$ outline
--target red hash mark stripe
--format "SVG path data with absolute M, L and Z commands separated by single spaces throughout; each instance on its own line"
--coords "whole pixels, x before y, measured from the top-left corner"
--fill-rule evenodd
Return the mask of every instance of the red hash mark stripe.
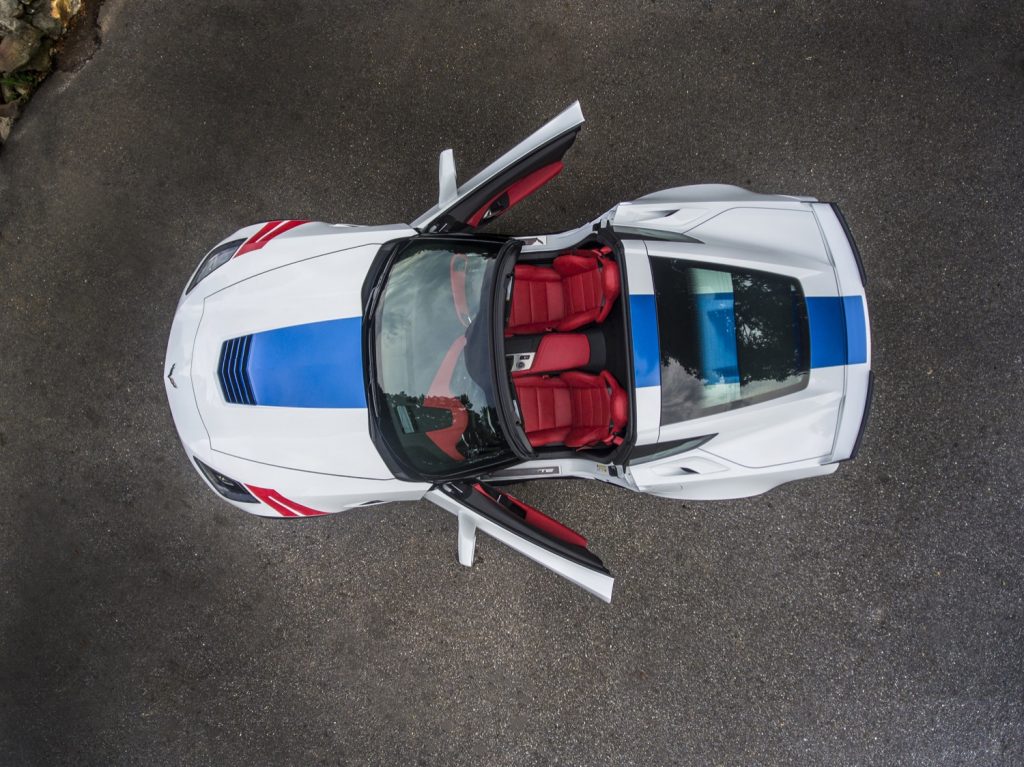
M 238 257 L 246 253 L 258 250 L 276 237 L 307 222 L 303 220 L 277 220 L 269 222 L 262 227 L 243 244 L 236 253 L 234 257 Z
M 275 490 L 248 485 L 245 486 L 259 499 L 285 517 L 303 517 L 324 515 L 330 513 L 314 509 L 289 499 L 283 496 Z

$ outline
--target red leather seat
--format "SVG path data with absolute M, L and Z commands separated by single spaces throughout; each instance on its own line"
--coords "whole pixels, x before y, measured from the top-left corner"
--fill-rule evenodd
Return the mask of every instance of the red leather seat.
M 561 444 L 574 448 L 610 444 L 616 440 L 627 423 L 629 407 L 627 393 L 607 370 L 595 375 L 573 371 L 556 376 L 532 376 L 516 377 L 514 381 L 527 438 L 533 447 Z
M 552 331 L 570 331 L 592 323 L 600 323 L 607 317 L 620 290 L 620 277 L 617 264 L 604 256 L 611 250 L 604 248 L 600 250 L 581 250 L 558 256 L 549 268 L 522 263 L 515 267 L 511 314 L 506 329 L 507 334 L 531 334 Z

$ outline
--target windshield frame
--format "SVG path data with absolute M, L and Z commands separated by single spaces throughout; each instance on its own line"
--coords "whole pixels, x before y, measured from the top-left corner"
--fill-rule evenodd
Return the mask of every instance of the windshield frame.
M 518 245 L 505 256 L 497 265 L 493 295 L 492 312 L 492 335 L 495 352 L 493 356 L 493 375 L 500 385 L 495 388 L 499 419 L 505 434 L 506 441 L 521 460 L 531 460 L 536 455 L 528 440 L 522 421 L 521 410 L 510 370 L 506 361 L 505 342 L 505 329 L 511 307 L 511 297 L 514 286 L 514 268 L 523 243 L 514 240 Z
M 443 481 L 480 476 L 522 460 L 513 446 L 501 400 L 502 383 L 497 376 L 497 365 L 489 365 L 490 382 L 498 402 L 494 403 L 497 416 L 496 421 L 506 449 L 492 460 L 477 461 L 466 469 L 432 473 L 415 467 L 406 459 L 400 446 L 388 437 L 390 425 L 383 421 L 388 417 L 382 410 L 385 396 L 378 383 L 376 352 L 377 338 L 376 322 L 380 301 L 393 266 L 409 248 L 433 241 L 440 243 L 475 242 L 500 246 L 495 256 L 494 280 L 484 287 L 481 303 L 491 309 L 494 305 L 496 289 L 505 266 L 521 244 L 513 238 L 491 235 L 446 233 L 442 234 L 423 234 L 384 243 L 370 270 L 363 288 L 363 356 L 370 437 L 385 463 L 396 478 L 408 481 Z M 488 332 L 492 361 L 501 345 L 495 345 L 492 333 Z

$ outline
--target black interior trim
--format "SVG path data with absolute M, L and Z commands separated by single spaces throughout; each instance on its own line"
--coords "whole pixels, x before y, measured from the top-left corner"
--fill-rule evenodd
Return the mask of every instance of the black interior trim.
M 533 450 L 528 441 L 514 400 L 515 396 L 510 374 L 506 366 L 506 353 L 504 331 L 507 313 L 506 309 L 509 281 L 513 279 L 513 273 L 517 258 L 522 246 L 518 240 L 512 238 L 499 255 L 499 270 L 496 278 L 492 310 L 492 348 L 499 353 L 492 354 L 493 378 L 499 414 L 499 425 L 514 453 L 522 460 L 530 460 L 533 456 Z

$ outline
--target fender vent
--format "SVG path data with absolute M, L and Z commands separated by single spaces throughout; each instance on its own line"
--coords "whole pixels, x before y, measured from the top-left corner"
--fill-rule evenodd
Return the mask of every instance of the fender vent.
M 247 369 L 252 336 L 247 335 L 225 341 L 222 346 L 218 368 L 218 375 L 222 391 L 226 401 L 233 404 L 252 405 L 257 404 Z

